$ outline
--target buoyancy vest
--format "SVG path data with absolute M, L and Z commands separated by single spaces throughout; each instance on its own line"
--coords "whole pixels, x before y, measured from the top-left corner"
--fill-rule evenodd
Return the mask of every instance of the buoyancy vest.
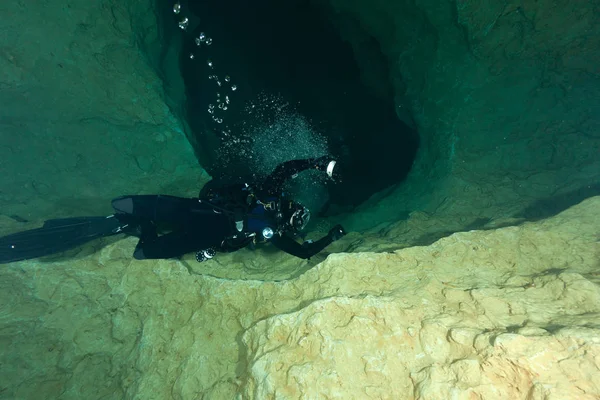
M 213 206 L 216 211 L 227 214 L 230 218 L 233 227 L 232 234 L 222 242 L 220 251 L 228 252 L 238 250 L 252 243 L 266 242 L 279 232 L 281 219 L 281 199 L 275 196 L 269 196 L 261 199 L 257 198 L 251 186 L 247 184 L 235 184 L 222 187 L 213 187 L 200 193 L 204 195 L 200 200 Z

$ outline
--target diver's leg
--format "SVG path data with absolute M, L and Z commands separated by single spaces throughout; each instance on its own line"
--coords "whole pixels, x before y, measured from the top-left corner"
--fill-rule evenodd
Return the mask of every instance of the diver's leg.
M 229 218 L 226 215 L 211 213 L 193 215 L 186 227 L 160 236 L 147 238 L 141 237 L 135 250 L 134 254 L 134 258 L 139 259 L 160 259 L 177 257 L 188 253 L 219 246 L 225 238 L 231 234 L 231 227 Z
M 135 259 L 141 260 L 146 259 L 165 259 L 177 257 L 203 249 L 211 248 L 220 245 L 222 238 L 210 237 L 206 237 L 204 241 L 202 238 L 191 232 L 182 230 L 168 233 L 157 237 L 152 240 L 145 240 L 141 239 L 136 247 L 133 255 Z
M 154 238 L 150 240 L 140 239 L 136 247 L 133 255 L 135 259 L 141 260 L 146 259 L 166 259 L 180 256 L 187 253 L 195 251 L 196 245 L 192 240 L 190 240 L 188 232 L 184 231 L 174 231 Z
M 158 223 L 169 223 L 181 225 L 186 223 L 189 217 L 190 210 L 198 203 L 198 199 L 186 198 L 164 195 L 133 195 L 131 196 L 124 196 L 117 198 L 112 201 L 113 208 L 119 213 L 129 215 L 138 218 L 148 219 Z

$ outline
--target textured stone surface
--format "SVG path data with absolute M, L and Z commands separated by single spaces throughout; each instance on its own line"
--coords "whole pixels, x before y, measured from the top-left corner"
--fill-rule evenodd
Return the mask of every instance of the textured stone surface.
M 387 80 L 394 88 L 399 116 L 404 116 L 408 107 L 418 129 L 422 145 L 408 181 L 383 198 L 378 197 L 347 218 L 345 222 L 349 228 L 371 228 L 385 220 L 393 224 L 415 210 L 446 220 L 437 233 L 483 227 L 487 219 L 512 218 L 526 214 L 535 215 L 541 206 L 538 202 L 563 203 L 563 208 L 599 193 L 600 149 L 600 100 L 596 94 L 600 92 L 600 13 L 598 1 L 574 3 L 567 0 L 521 1 L 419 0 L 415 1 L 313 0 L 328 9 L 328 15 L 338 23 L 345 38 L 352 43 L 358 59 L 369 56 L 361 44 L 375 38 L 389 65 L 390 75 Z M 361 64 L 367 75 L 378 72 L 378 65 Z M 405 235 L 404 241 L 417 243 L 413 235 Z
M 548 220 L 495 230 L 457 233 L 426 247 L 413 247 L 390 253 L 361 252 L 360 239 L 350 237 L 355 254 L 335 254 L 300 276 L 285 282 L 237 281 L 190 274 L 183 261 L 140 262 L 130 259 L 134 239 L 111 243 L 91 255 L 89 247 L 65 260 L 18 262 L 0 269 L 0 345 L 3 350 L 0 356 L 0 398 L 13 399 L 79 399 L 84 393 L 95 398 L 204 398 L 224 399 L 241 398 L 310 398 L 327 395 L 342 398 L 470 398 L 589 399 L 600 396 L 598 363 L 600 340 L 600 250 L 598 240 L 600 197 L 593 198 Z M 375 247 L 376 237 L 370 237 L 368 247 Z
M 104 0 L 4 2 L 0 5 L 0 29 L 3 33 L 0 42 L 0 167 L 2 171 L 0 195 L 0 212 L 31 220 L 37 220 L 51 216 L 69 216 L 110 212 L 109 199 L 125 193 L 139 193 L 164 192 L 172 194 L 195 194 L 205 179 L 179 124 L 165 105 L 162 83 L 139 49 L 138 43 L 160 45 L 156 40 L 156 18 L 147 0 L 121 2 Z
M 295 312 L 278 315 L 262 320 L 244 334 L 243 340 L 248 348 L 249 378 L 244 389 L 248 398 L 425 398 L 467 398 L 593 399 L 600 395 L 598 360 L 600 356 L 600 248 L 597 228 L 588 224 L 589 231 L 577 222 L 585 208 L 597 219 L 597 198 L 550 220 L 517 228 L 455 234 L 426 248 L 412 248 L 385 255 L 368 254 L 333 256 L 317 268 L 318 274 L 337 289 Z M 330 264 L 338 264 L 344 271 L 325 272 Z M 589 240 L 587 244 L 571 246 L 580 239 Z M 363 283 L 363 290 L 350 289 Z
M 386 398 L 390 399 L 435 398 L 492 398 L 571 399 L 594 399 L 600 393 L 598 360 L 600 353 L 600 328 L 567 327 L 550 332 L 541 328 L 518 328 L 526 319 L 544 309 L 549 298 L 559 295 L 562 290 L 583 291 L 583 295 L 567 296 L 557 307 L 575 307 L 580 300 L 595 304 L 590 311 L 598 316 L 600 297 L 599 288 L 577 274 L 564 274 L 547 278 L 543 283 L 546 290 L 493 290 L 489 293 L 458 290 L 443 292 L 446 302 L 429 298 L 367 297 L 361 298 L 334 297 L 313 303 L 302 310 L 261 321 L 244 335 L 244 343 L 249 346 L 250 378 L 244 392 L 250 398 Z M 506 323 L 511 317 L 508 309 L 513 309 L 516 326 L 513 333 L 505 333 Z M 529 319 L 526 324 L 536 324 Z

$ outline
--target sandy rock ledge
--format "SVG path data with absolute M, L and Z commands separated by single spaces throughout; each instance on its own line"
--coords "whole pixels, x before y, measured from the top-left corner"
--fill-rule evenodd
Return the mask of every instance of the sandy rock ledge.
M 265 280 L 231 280 L 190 273 L 183 260 L 142 262 L 130 259 L 135 239 L 115 241 L 100 248 L 88 248 L 67 257 L 10 264 L 0 270 L 0 345 L 0 399 L 200 399 L 467 399 L 580 400 L 600 398 L 600 215 L 600 197 L 589 199 L 549 219 L 493 230 L 456 233 L 427 246 L 406 248 L 392 252 L 362 252 L 358 244 L 353 253 L 333 254 L 295 279 L 277 282 Z M 380 238 L 382 246 L 389 244 L 390 237 Z M 368 248 L 378 248 L 373 237 Z
M 410 248 L 391 254 L 355 254 L 332 257 L 299 280 L 308 281 L 311 274 L 317 274 L 327 286 L 338 286 L 338 290 L 325 291 L 321 285 L 322 297 L 293 312 L 275 315 L 260 321 L 243 334 L 243 344 L 247 347 L 248 376 L 242 397 L 256 399 L 312 399 L 323 398 L 368 399 L 597 399 L 600 395 L 600 275 L 597 240 L 581 246 L 575 244 L 587 236 L 585 228 L 576 236 L 573 229 L 574 217 L 597 200 L 586 202 L 548 221 L 494 231 L 455 234 L 426 248 Z

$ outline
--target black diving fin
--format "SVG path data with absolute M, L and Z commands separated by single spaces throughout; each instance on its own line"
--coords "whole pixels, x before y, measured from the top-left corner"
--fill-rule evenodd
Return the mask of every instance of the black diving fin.
M 41 257 L 65 251 L 76 247 L 95 239 L 120 233 L 127 226 L 112 215 L 107 217 L 81 217 L 47 220 L 42 227 L 5 236 L 0 238 L 0 264 Z

